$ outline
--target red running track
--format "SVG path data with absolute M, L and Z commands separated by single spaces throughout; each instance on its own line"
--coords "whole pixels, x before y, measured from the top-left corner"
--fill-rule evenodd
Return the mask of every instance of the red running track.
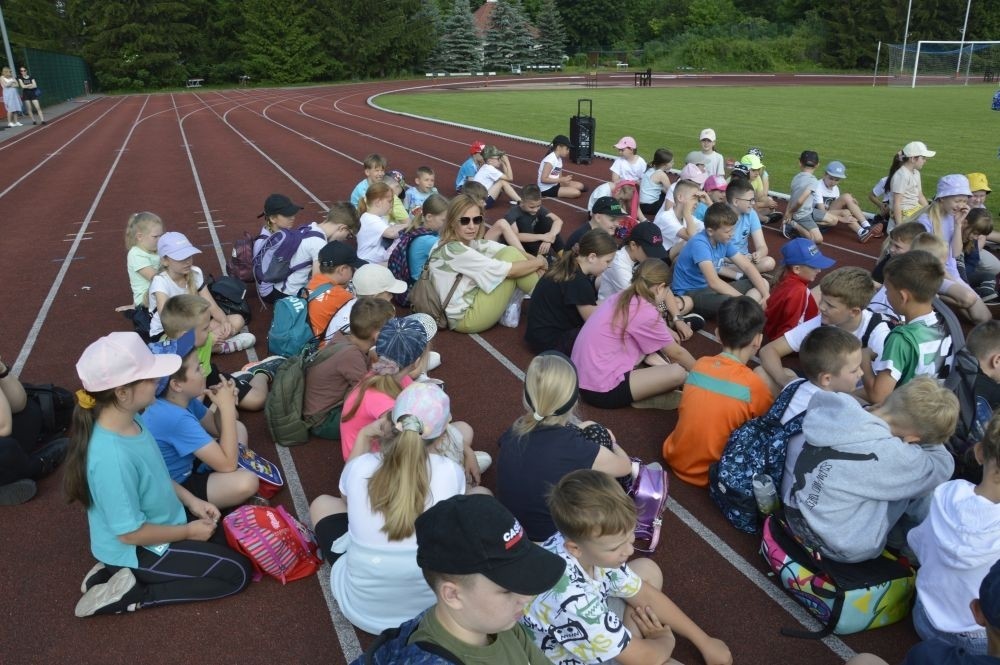
M 12 212 L 5 239 L 5 288 L 0 296 L 4 314 L 0 353 L 26 380 L 78 387 L 73 366 L 83 347 L 107 331 L 128 329 L 113 307 L 130 302 L 122 239 L 125 222 L 133 211 L 152 209 L 203 249 L 197 265 L 216 275 L 232 241 L 245 230 L 256 233 L 263 198 L 277 190 L 306 206 L 298 221 L 316 220 L 331 201 L 345 198 L 362 175 L 360 162 L 369 152 L 380 152 L 406 174 L 425 163 L 436 170 L 439 187 L 446 195 L 468 144 L 486 134 L 378 111 L 365 103 L 373 93 L 427 83 L 422 81 L 282 90 L 242 90 L 102 98 L 0 147 L 0 156 L 8 166 L 0 176 L 0 195 Z M 84 620 L 72 617 L 81 577 L 92 565 L 83 510 L 62 500 L 58 475 L 41 482 L 39 496 L 25 505 L 3 510 L 0 568 L 7 600 L 2 659 L 5 663 L 63 662 L 102 663 L 133 661 L 139 653 L 145 662 L 346 662 L 372 639 L 347 625 L 327 593 L 328 571 L 284 587 L 268 578 L 234 599 Z M 853 651 L 875 651 L 893 663 L 917 640 L 908 623 L 824 643 L 780 637 L 779 630 L 805 616 L 764 574 L 755 539 L 729 528 L 703 491 L 675 481 L 662 544 L 655 558 L 664 570 L 666 591 L 701 626 L 730 645 L 737 663 L 838 663 Z M 477 446 L 495 454 L 498 435 L 521 413 L 520 376 L 531 358 L 518 331 L 498 327 L 478 337 L 442 332 L 434 341 L 445 362 L 434 374 L 446 382 L 456 417 L 474 425 Z M 244 414 L 254 449 L 283 466 L 290 487 L 276 498 L 304 516 L 309 498 L 335 490 L 342 463 L 338 446 L 317 440 L 298 448 L 277 450 L 268 439 L 261 414 Z M 631 454 L 653 460 L 676 419 L 673 413 L 636 410 L 606 411 L 584 407 L 583 415 L 608 425 Z M 541 146 L 520 139 L 490 138 L 509 153 L 519 182 L 533 181 Z M 871 266 L 876 245 L 860 246 L 844 233 L 824 246 L 841 262 Z M 593 187 L 604 179 L 609 163 L 601 160 L 569 169 Z M 583 223 L 582 207 L 554 201 L 550 207 L 573 228 Z M 250 327 L 261 341 L 250 358 L 264 353 L 268 315 L 260 311 Z M 710 335 L 689 342 L 693 354 L 713 353 L 719 349 Z M 701 662 L 691 645 L 681 642 L 676 655 L 685 663 Z M 234 369 L 248 357 L 221 357 L 222 368 Z M 782 238 L 768 229 L 773 253 Z

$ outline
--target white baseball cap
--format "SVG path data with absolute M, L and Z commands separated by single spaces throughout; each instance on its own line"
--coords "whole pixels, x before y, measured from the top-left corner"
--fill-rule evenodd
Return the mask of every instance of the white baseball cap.
M 710 140 L 714 142 L 716 141 L 716 134 L 714 130 L 715 129 L 707 128 L 701 131 L 699 140 Z
M 370 263 L 360 267 L 355 271 L 352 281 L 356 296 L 373 296 L 385 292 L 396 294 L 404 293 L 408 288 L 406 283 L 396 278 L 385 266 Z
M 929 150 L 925 143 L 918 141 L 914 141 L 904 145 L 903 152 L 904 156 L 909 157 L 932 157 L 936 155 L 936 151 Z

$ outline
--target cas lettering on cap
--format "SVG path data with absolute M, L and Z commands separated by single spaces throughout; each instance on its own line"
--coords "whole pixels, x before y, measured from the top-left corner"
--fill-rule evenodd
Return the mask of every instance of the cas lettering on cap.
M 515 546 L 520 541 L 523 536 L 523 530 L 519 522 L 515 520 L 514 524 L 511 529 L 510 529 L 503 534 L 503 538 L 505 545 L 505 549 L 508 550 Z

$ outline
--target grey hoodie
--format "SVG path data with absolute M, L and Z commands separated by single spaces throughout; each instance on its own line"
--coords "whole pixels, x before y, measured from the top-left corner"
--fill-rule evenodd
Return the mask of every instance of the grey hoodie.
M 796 463 L 792 496 L 787 513 L 790 525 L 799 537 L 833 560 L 850 563 L 868 560 L 878 556 L 884 548 L 890 528 L 887 514 L 890 502 L 903 501 L 924 496 L 951 476 L 954 460 L 942 444 L 925 445 L 909 444 L 892 435 L 888 423 L 866 411 L 850 395 L 821 391 L 811 398 L 803 424 L 806 443 Z

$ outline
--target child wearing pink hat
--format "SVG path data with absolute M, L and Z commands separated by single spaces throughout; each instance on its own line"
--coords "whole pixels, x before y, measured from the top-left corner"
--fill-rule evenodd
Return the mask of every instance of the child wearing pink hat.
M 637 144 L 635 138 L 628 136 L 624 136 L 614 145 L 619 155 L 614 161 L 610 169 L 611 173 L 611 182 L 616 183 L 620 180 L 630 180 L 634 182 L 639 182 L 645 173 L 647 165 L 644 159 L 637 154 Z

